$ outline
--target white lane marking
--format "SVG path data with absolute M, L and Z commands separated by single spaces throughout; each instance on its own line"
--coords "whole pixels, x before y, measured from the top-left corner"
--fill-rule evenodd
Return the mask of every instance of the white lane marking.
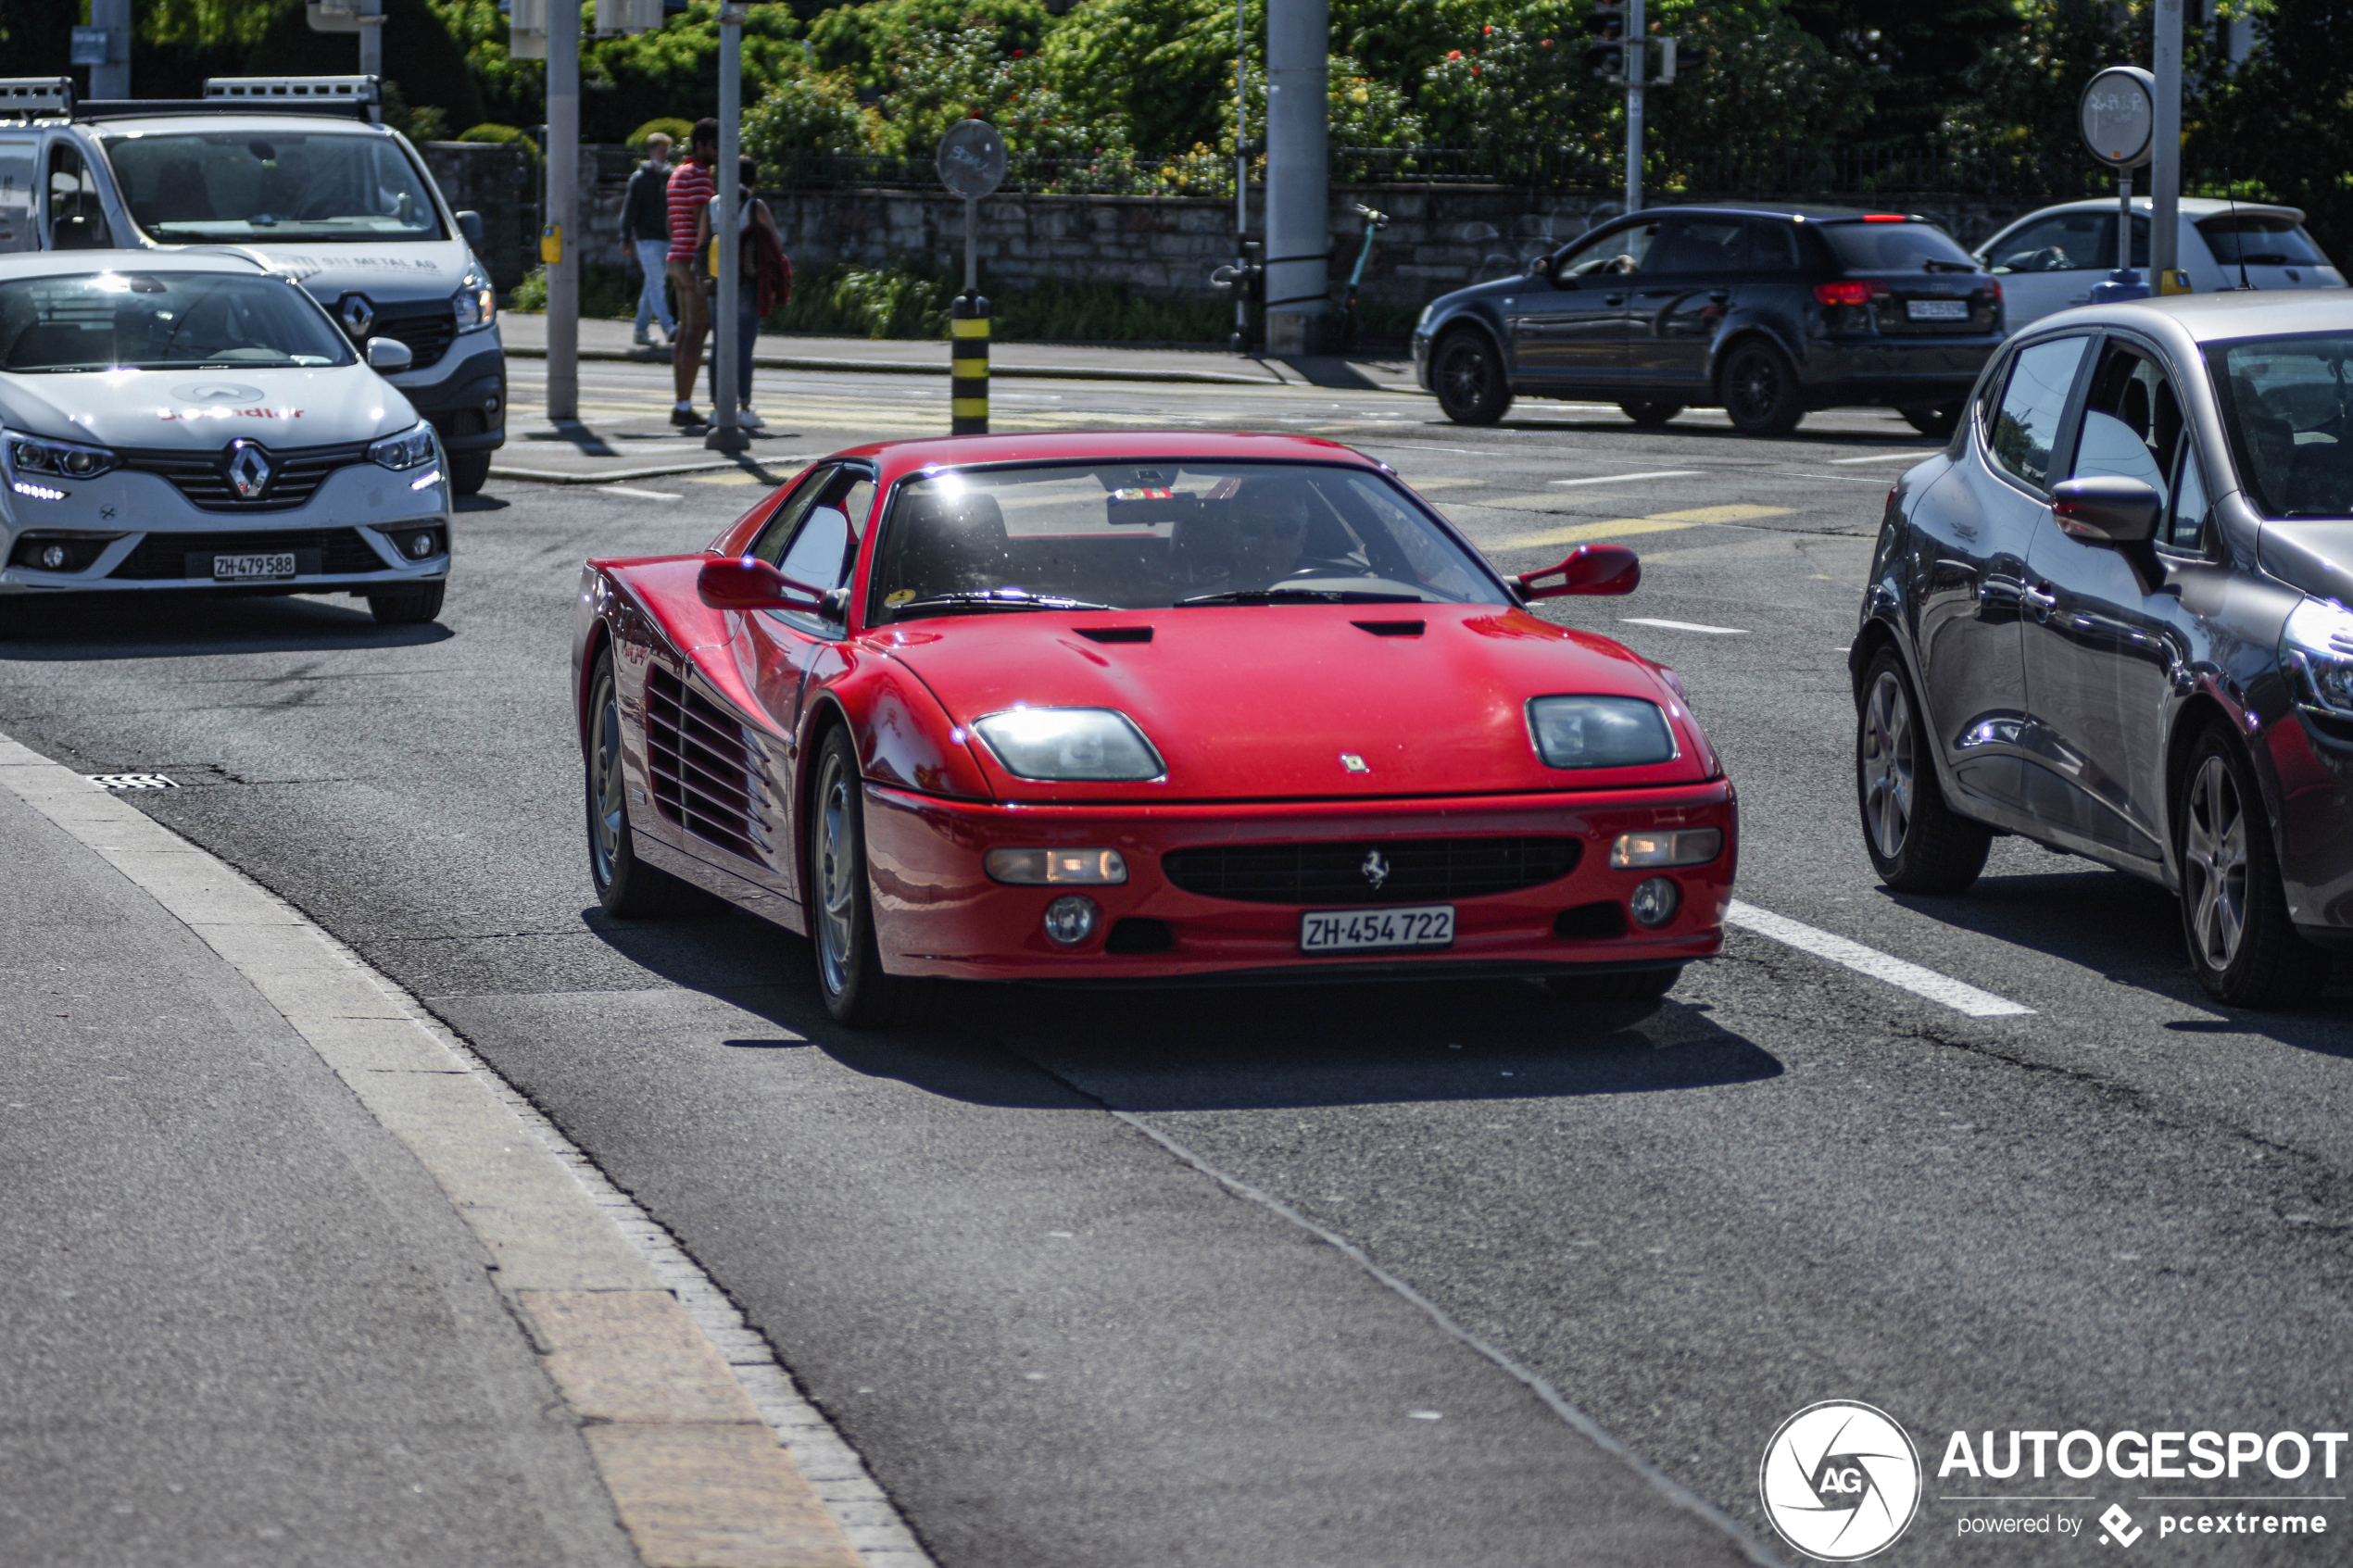
M 1623 483 L 1675 477 L 1687 477 L 1700 473 L 1705 470 L 1655 470 L 1620 474 L 1548 481 L 1547 484 L 1558 486 L 1587 485 Z
M 1735 899 L 1731 902 L 1725 918 L 1728 922 L 1906 990 L 1974 1018 L 2032 1014 L 2035 1010 L 1916 964 Z
M 1917 460 L 1937 455 L 1944 448 L 1909 450 L 1840 459 L 1827 459 L 1833 466 L 1840 466 L 1901 460 Z
M 602 494 L 653 500 L 673 501 L 684 499 L 680 493 L 668 493 L 631 487 L 626 485 L 613 484 L 600 487 L 598 493 Z
M 1619 618 L 1623 623 L 1702 633 L 1730 635 L 1748 634 L 1746 629 L 1730 628 L 1655 618 Z

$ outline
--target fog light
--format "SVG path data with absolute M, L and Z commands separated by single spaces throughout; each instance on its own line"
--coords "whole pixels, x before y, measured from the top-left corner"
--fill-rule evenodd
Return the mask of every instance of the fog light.
M 1124 859 L 1116 850 L 1105 848 L 1056 849 L 1038 848 L 1010 848 L 988 851 L 984 862 L 990 879 L 1010 884 L 1122 884 L 1128 879 Z
M 411 558 L 423 559 L 434 553 L 434 540 L 431 532 L 419 532 L 409 536 L 406 545 L 406 551 Z
M 1093 935 L 1101 921 L 1101 909 L 1093 900 L 1082 896 L 1072 895 L 1057 898 L 1046 909 L 1042 923 L 1046 935 L 1057 944 L 1070 947 L 1085 942 Z
M 1629 900 L 1629 914 L 1637 923 L 1646 928 L 1663 925 L 1674 916 L 1680 904 L 1680 889 L 1673 880 L 1664 877 L 1652 877 L 1638 884 Z
M 61 545 L 52 544 L 42 548 L 39 558 L 41 566 L 48 571 L 61 571 L 67 566 L 69 558 L 68 551 Z

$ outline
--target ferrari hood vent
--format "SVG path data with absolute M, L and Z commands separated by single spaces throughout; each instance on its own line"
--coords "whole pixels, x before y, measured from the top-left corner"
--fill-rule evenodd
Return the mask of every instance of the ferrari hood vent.
M 1152 642 L 1154 630 L 1151 624 L 1140 625 L 1077 627 L 1073 629 L 1081 636 L 1099 644 L 1140 644 Z
M 1357 628 L 1376 637 L 1423 636 L 1428 627 L 1423 620 L 1360 620 L 1351 622 Z

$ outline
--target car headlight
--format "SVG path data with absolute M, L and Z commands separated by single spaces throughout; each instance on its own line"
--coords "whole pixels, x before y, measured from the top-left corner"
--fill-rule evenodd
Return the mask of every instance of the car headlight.
M 371 461 L 393 470 L 407 470 L 433 461 L 436 453 L 434 431 L 429 422 L 422 422 L 396 435 L 377 441 L 368 448 L 368 458 Z
M 1128 875 L 1123 856 L 1113 848 L 1003 848 L 989 851 L 985 858 L 986 871 L 992 880 L 1016 885 L 1065 884 L 1125 884 Z
M 2353 613 L 2330 601 L 2306 597 L 2288 617 L 2281 639 L 2280 659 L 2300 702 L 2340 717 L 2353 719 Z
M 1008 771 L 1024 780 L 1052 782 L 1135 782 L 1159 778 L 1166 770 L 1162 759 L 1134 722 L 1117 710 L 1096 709 L 1019 708 L 975 720 L 973 727 Z
M 1705 864 L 1715 859 L 1721 851 L 1724 834 L 1719 828 L 1621 834 L 1614 842 L 1609 859 L 1613 870 L 1674 867 Z
M 0 433 L 0 447 L 4 447 L 11 473 L 63 479 L 82 480 L 94 477 L 118 466 L 118 456 L 107 448 L 4 431 Z
M 461 332 L 490 325 L 495 319 L 497 307 L 493 283 L 478 261 L 471 257 L 460 286 L 451 297 L 457 330 Z
M 1581 770 L 1638 766 L 1670 761 L 1678 753 L 1673 733 L 1658 705 L 1641 698 L 1600 696 L 1561 696 L 1532 698 L 1527 706 L 1528 725 L 1536 749 L 1544 763 L 1556 769 Z

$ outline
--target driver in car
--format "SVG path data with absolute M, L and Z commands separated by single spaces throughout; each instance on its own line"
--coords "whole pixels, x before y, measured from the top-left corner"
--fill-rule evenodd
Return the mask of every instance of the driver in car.
M 1283 476 L 1256 479 L 1246 483 L 1235 499 L 1232 529 L 1230 581 L 1235 587 L 1263 587 L 1280 582 L 1297 571 L 1302 564 L 1311 505 L 1304 484 L 1294 477 Z

